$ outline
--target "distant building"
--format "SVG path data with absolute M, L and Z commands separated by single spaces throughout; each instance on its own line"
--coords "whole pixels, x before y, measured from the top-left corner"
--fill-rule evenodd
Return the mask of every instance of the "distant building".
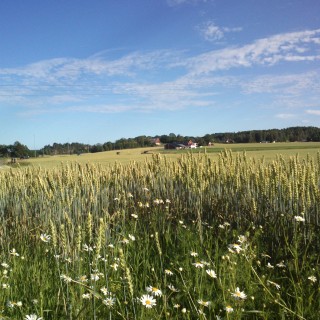
M 161 145 L 161 142 L 159 138 L 153 138 L 151 139 L 151 143 L 153 143 L 153 144 L 158 146 Z
M 197 148 L 198 146 L 199 145 L 191 140 L 189 140 L 186 145 L 188 148 Z
M 164 148 L 167 149 L 173 149 L 178 150 L 187 148 L 186 147 L 186 145 L 180 143 L 174 142 L 170 143 L 168 143 L 164 145 Z
M 198 146 L 199 145 L 191 140 L 190 141 L 183 143 L 174 142 L 166 144 L 164 147 L 166 149 L 177 149 L 175 150 L 190 148 L 197 148 Z

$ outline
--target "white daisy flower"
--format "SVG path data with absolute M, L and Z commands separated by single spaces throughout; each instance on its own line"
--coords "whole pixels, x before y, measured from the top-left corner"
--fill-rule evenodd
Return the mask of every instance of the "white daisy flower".
M 312 275 L 313 276 L 309 276 L 308 278 L 311 282 L 315 283 L 317 280 L 317 278 L 316 277 Z
M 51 239 L 51 236 L 44 233 L 40 235 L 40 239 L 44 242 L 48 243 Z
M 227 313 L 231 313 L 235 310 L 229 305 L 228 304 L 225 308 L 225 309 Z
M 197 268 L 203 268 L 204 266 L 204 264 L 200 262 L 194 262 L 196 263 L 191 263 Z
M 216 272 L 214 270 L 210 269 L 209 269 L 207 270 L 206 271 L 206 272 L 209 276 L 213 278 L 217 278 Z
M 138 300 L 147 308 L 151 308 L 155 306 L 156 306 L 156 301 L 152 296 L 148 295 L 144 295 Z
M 237 287 L 234 293 L 230 294 L 236 299 L 241 299 L 243 300 L 247 298 L 246 293 L 245 295 L 244 291 L 240 291 L 239 287 Z
M 198 256 L 198 253 L 193 251 L 191 251 L 190 254 L 191 256 L 196 257 Z
M 157 296 L 162 296 L 162 291 L 159 289 L 155 287 L 149 286 L 146 289 L 148 293 L 149 291 L 152 295 Z
M 35 314 L 30 314 L 32 315 L 27 315 L 25 316 L 25 320 L 42 320 L 42 317 L 39 317 Z
M 298 222 L 304 222 L 305 220 L 305 218 L 301 216 L 295 216 L 294 219 Z
M 107 298 L 103 300 L 102 301 L 103 304 L 109 307 L 112 307 L 114 304 L 116 300 L 114 299 L 116 298 L 110 297 Z
M 174 274 L 173 273 L 171 270 L 167 269 L 165 269 L 165 274 L 170 276 Z

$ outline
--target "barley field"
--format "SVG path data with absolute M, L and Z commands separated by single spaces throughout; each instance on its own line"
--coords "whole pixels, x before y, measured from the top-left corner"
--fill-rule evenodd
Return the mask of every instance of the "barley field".
M 316 319 L 320 318 L 320 260 L 319 256 L 320 244 L 320 151 L 299 155 L 274 155 L 272 159 L 248 156 L 249 151 L 239 152 L 224 149 L 213 156 L 210 152 L 188 153 L 171 156 L 157 154 L 141 155 L 137 161 L 113 162 L 108 165 L 90 162 L 69 161 L 54 165 L 27 165 L 0 171 L 0 319 L 127 319 Z

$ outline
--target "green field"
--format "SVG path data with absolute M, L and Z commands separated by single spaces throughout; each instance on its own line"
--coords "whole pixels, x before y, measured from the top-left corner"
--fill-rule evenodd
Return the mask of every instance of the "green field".
M 320 318 L 319 259 L 320 205 L 320 160 L 319 143 L 302 144 L 252 145 L 219 145 L 190 152 L 169 152 L 159 149 L 134 149 L 76 156 L 57 156 L 23 160 L 17 165 L 0 170 L 0 319 L 46 320 L 94 319 L 127 320 L 164 319 L 168 320 L 255 319 L 260 320 L 296 319 L 315 320 Z
M 118 163 L 127 164 L 133 161 L 140 162 L 150 159 L 152 154 L 163 154 L 169 160 L 179 158 L 181 154 L 190 153 L 206 153 L 214 159 L 218 158 L 219 153 L 225 150 L 230 150 L 235 153 L 241 153 L 245 152 L 250 157 L 263 158 L 267 161 L 271 161 L 275 159 L 277 155 L 281 155 L 287 159 L 292 156 L 296 156 L 297 154 L 301 157 L 306 157 L 307 155 L 314 156 L 320 151 L 320 142 L 311 142 L 305 143 L 298 142 L 294 143 L 261 143 L 239 144 L 216 144 L 213 146 L 194 149 L 180 150 L 166 150 L 162 147 L 146 148 L 128 149 L 95 153 L 86 153 L 79 155 L 72 155 L 40 156 L 35 159 L 22 160 L 18 160 L 20 166 L 39 166 L 49 168 L 58 166 L 62 163 L 70 162 L 100 164 L 104 165 Z M 10 164 L 10 160 L 1 159 L 0 164 Z

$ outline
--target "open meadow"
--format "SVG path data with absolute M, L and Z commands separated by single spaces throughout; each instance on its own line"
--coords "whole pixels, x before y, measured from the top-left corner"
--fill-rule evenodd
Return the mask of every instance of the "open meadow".
M 136 149 L 90 154 L 43 157 L 25 160 L 0 170 L 0 319 L 95 319 L 124 320 L 165 319 L 298 319 L 315 320 L 320 318 L 320 239 L 320 143 L 281 143 L 275 144 L 217 145 L 188 152 L 169 151 L 162 148 Z
M 151 158 L 153 154 L 164 154 L 167 160 L 177 160 L 183 154 L 191 152 L 197 154 L 207 153 L 210 158 L 217 159 L 220 153 L 226 150 L 230 150 L 234 153 L 241 153 L 245 152 L 247 156 L 258 159 L 263 158 L 267 162 L 273 161 L 280 153 L 283 158 L 287 160 L 292 156 L 298 156 L 302 158 L 309 156 L 314 157 L 320 150 L 320 142 L 294 142 L 292 143 L 257 143 L 235 144 L 220 144 L 218 143 L 213 146 L 193 149 L 179 150 L 166 150 L 161 146 L 154 147 L 117 150 L 95 153 L 84 153 L 80 155 L 73 154 L 68 155 L 43 156 L 40 154 L 37 158 L 33 158 L 22 160 L 18 160 L 18 165 L 13 165 L 13 167 L 21 166 L 23 167 L 30 166 L 48 168 L 58 167 L 63 163 L 70 163 L 75 162 L 81 164 L 91 163 L 90 164 L 108 165 L 116 163 L 127 164 L 131 162 L 143 162 Z M 10 159 L 0 159 L 0 165 L 10 164 Z

